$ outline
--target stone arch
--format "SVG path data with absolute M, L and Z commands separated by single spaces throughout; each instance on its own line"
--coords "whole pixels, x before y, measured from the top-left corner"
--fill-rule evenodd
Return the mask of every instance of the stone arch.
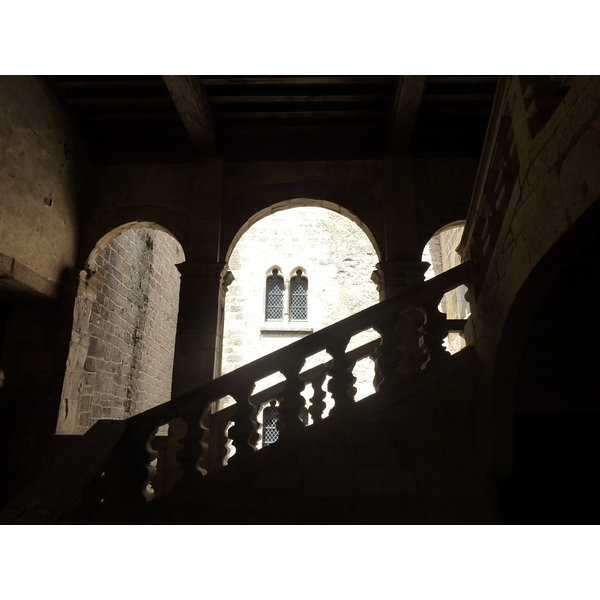
M 290 270 L 288 274 L 288 278 L 290 278 L 294 276 L 299 270 L 302 272 L 302 276 L 307 277 L 309 276 L 308 270 L 303 266 L 301 265 L 297 265 Z
M 369 238 L 358 224 L 338 211 L 327 210 L 322 206 L 299 204 L 284 210 L 265 212 L 262 225 L 259 219 L 240 236 L 236 247 L 229 256 L 229 265 L 234 277 L 226 295 L 223 343 L 223 372 L 230 372 L 252 360 L 279 349 L 283 346 L 372 305 L 379 301 L 379 295 L 371 276 L 378 259 L 377 252 Z M 263 299 L 264 277 L 272 271 L 275 264 L 286 280 L 283 319 L 264 319 Z M 306 299 L 307 315 L 294 319 L 291 304 L 291 279 L 299 269 L 308 279 Z M 359 399 L 373 392 L 373 364 L 368 360 L 357 364 L 355 371 Z M 350 342 L 350 347 L 357 347 L 379 336 L 370 330 L 357 335 Z M 314 355 L 307 360 L 304 368 L 310 368 L 329 360 L 329 356 Z M 284 212 L 297 211 L 302 221 L 286 219 Z M 257 389 L 274 384 L 276 379 L 257 382 Z M 270 226 L 280 233 L 276 239 L 268 233 Z M 258 243 L 264 244 L 263 248 L 257 248 Z
M 345 185 L 322 181 L 304 181 L 258 186 L 241 192 L 233 197 L 223 225 L 221 248 L 223 257 L 228 261 L 232 251 L 240 237 L 255 223 L 269 214 L 295 207 L 308 206 L 325 208 L 341 214 L 356 223 L 365 233 L 375 248 L 379 260 L 383 260 L 381 249 L 385 247 L 383 220 L 383 205 L 380 199 L 363 189 L 350 185 Z
M 85 262 L 86 268 L 80 272 L 78 292 L 75 302 L 72 333 L 60 406 L 57 434 L 82 434 L 99 418 L 121 419 L 145 410 L 170 399 L 171 382 L 179 295 L 179 273 L 175 265 L 185 260 L 184 252 L 176 238 L 164 228 L 152 222 L 134 222 L 120 225 L 100 238 Z
M 115 239 L 124 232 L 133 229 L 152 229 L 165 232 L 174 239 L 181 246 L 179 239 L 168 229 L 152 221 L 133 221 L 117 226 L 108 232 L 99 239 L 90 253 L 85 263 L 85 268 L 89 268 L 90 264 L 94 261 L 95 256 L 102 251 Z
M 439 269 L 434 268 L 435 275 L 439 274 L 444 271 L 460 263 L 460 257 L 456 251 L 465 224 L 465 220 L 457 220 L 448 223 L 437 229 L 423 246 L 422 256 L 425 256 L 427 249 L 435 238 L 440 238 L 438 242 L 446 248 L 440 248 L 441 253 L 448 255 L 453 251 L 457 255 L 454 257 L 447 256 L 447 260 L 442 260 Z M 445 235 L 456 230 L 456 234 L 452 236 Z M 426 275 L 426 279 L 431 277 Z M 434 267 L 433 263 L 431 266 Z
M 456 251 L 463 233 L 465 221 L 452 221 L 439 228 L 427 242 L 424 246 L 422 253 L 422 261 L 430 265 L 424 275 L 425 281 L 447 270 L 456 266 L 462 262 L 460 255 Z M 467 290 L 463 284 L 443 295 L 440 305 L 440 311 L 446 314 L 448 319 L 466 319 L 470 313 L 470 308 L 465 296 Z M 452 354 L 464 348 L 465 342 L 462 334 L 450 332 L 444 342 L 446 348 Z
M 276 264 L 274 264 L 266 270 L 264 274 L 266 278 L 267 277 L 269 276 L 274 272 L 272 271 L 276 270 L 280 273 L 282 273 L 282 270 L 280 266 Z
M 187 254 L 187 242 L 186 233 L 189 220 L 187 215 L 167 208 L 151 205 L 138 205 L 107 210 L 85 223 L 80 248 L 78 264 L 83 266 L 87 263 L 99 244 L 104 240 L 109 243 L 124 230 L 135 227 L 149 227 L 167 232 L 176 239 Z

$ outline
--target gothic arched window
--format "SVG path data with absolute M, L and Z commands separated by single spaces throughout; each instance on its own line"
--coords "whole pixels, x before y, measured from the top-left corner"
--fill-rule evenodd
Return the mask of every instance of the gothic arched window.
M 267 278 L 266 283 L 266 292 L 265 315 L 266 320 L 283 320 L 284 302 L 284 282 L 283 278 L 279 273 L 278 269 L 274 268 L 271 273 Z
M 297 269 L 296 273 L 290 280 L 289 315 L 290 321 L 302 321 L 307 320 L 308 316 L 307 312 L 308 300 L 308 280 L 301 269 Z

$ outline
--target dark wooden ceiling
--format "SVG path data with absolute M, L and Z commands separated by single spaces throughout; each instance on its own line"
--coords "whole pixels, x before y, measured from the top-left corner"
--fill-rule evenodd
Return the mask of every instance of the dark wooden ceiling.
M 376 158 L 385 154 L 442 155 L 476 156 L 480 153 L 488 122 L 497 80 L 496 76 L 300 76 L 264 77 L 209 76 L 54 76 L 47 80 L 82 134 L 94 159 L 101 163 L 124 163 L 188 161 L 197 156 L 219 155 L 231 160 L 303 160 Z

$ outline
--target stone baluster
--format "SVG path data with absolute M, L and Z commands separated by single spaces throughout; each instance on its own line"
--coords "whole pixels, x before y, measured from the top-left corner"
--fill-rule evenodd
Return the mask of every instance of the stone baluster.
M 181 473 L 181 478 L 175 482 L 175 488 L 179 487 L 196 478 L 198 474 L 205 475 L 207 471 L 200 466 L 200 457 L 206 450 L 206 444 L 204 440 L 205 432 L 205 427 L 202 422 L 204 412 L 204 408 L 193 412 L 185 417 L 186 431 L 185 435 L 179 441 L 182 447 L 177 453 L 177 460 Z
M 324 373 L 322 375 L 318 375 L 310 382 L 313 389 L 313 394 L 310 400 L 310 407 L 308 410 L 314 422 L 322 421 L 322 415 L 326 407 L 326 403 L 324 401 L 326 394 L 325 390 L 323 389 L 323 385 L 327 375 L 328 374 Z
M 301 411 L 305 405 L 305 400 L 301 393 L 305 387 L 305 382 L 298 376 L 304 364 L 305 360 L 301 360 L 291 364 L 280 371 L 285 376 L 285 384 L 280 396 L 278 427 L 280 434 L 280 439 L 295 431 L 301 430 L 304 426 L 300 415 Z
M 327 346 L 326 351 L 333 357 L 333 364 L 329 372 L 331 378 L 328 384 L 328 390 L 331 394 L 335 404 L 330 414 L 335 414 L 342 413 L 355 403 L 354 398 L 357 389 L 352 385 L 357 381 L 352 372 L 357 359 L 353 359 L 345 352 L 350 338 L 349 336 L 342 341 Z
M 422 315 L 415 310 L 408 310 L 396 318 L 379 324 L 379 328 L 375 327 L 376 331 L 382 336 L 382 343 L 378 353 L 379 359 L 376 368 L 379 389 L 387 389 L 396 377 L 407 378 L 419 372 L 421 365 L 421 351 L 419 345 L 419 328 L 422 324 Z M 424 282 L 424 273 L 430 264 L 419 261 L 389 261 L 378 263 L 375 280 L 379 282 L 378 287 L 381 300 L 405 291 L 415 285 Z M 383 382 L 387 373 L 387 383 Z
M 157 470 L 150 463 L 157 457 L 157 452 L 152 448 L 151 443 L 158 428 L 145 425 L 135 426 L 122 438 L 113 451 L 111 458 L 106 468 L 107 490 L 104 503 L 108 513 L 114 514 L 133 509 L 152 499 L 155 495 L 147 488 Z
M 229 439 L 227 431 L 231 424 L 230 418 L 222 418 L 221 414 L 218 412 L 209 414 L 210 422 L 209 421 L 208 463 L 207 470 L 211 472 L 223 466 L 230 451 L 229 445 Z
M 401 341 L 401 336 L 397 333 L 396 329 L 398 318 L 396 317 L 375 324 L 374 328 L 381 337 L 381 344 L 374 350 L 375 360 L 375 373 L 374 386 L 376 391 L 381 391 L 386 390 L 393 386 L 395 380 L 399 377 L 398 368 L 404 353 L 400 350 L 399 345 Z
M 448 333 L 448 328 L 446 320 L 446 314 L 439 311 L 438 307 L 442 297 L 442 294 L 423 302 L 417 309 L 424 315 L 424 322 L 419 331 L 421 334 L 420 343 L 425 359 L 422 366 L 422 370 L 428 368 L 433 364 L 437 364 L 438 362 L 447 358 L 449 354 L 442 344 Z
M 255 448 L 258 438 L 257 408 L 250 401 L 250 397 L 256 385 L 252 382 L 230 394 L 236 400 L 236 408 L 233 420 L 234 425 L 229 428 L 228 434 L 236 451 L 234 455 L 229 459 L 229 463 L 237 461 L 251 455 L 255 452 Z
M 377 367 L 378 351 L 379 345 L 368 355 L 371 361 L 373 362 L 374 370 L 373 387 L 374 391 L 378 391 L 383 380 L 383 378 L 380 372 Z
M 210 433 L 211 419 L 211 415 L 213 407 L 210 404 L 205 407 L 200 420 L 200 427 L 202 431 L 202 436 L 200 439 L 200 444 L 202 451 L 198 459 L 199 470 L 202 474 L 206 474 L 210 468 L 210 453 L 212 449 L 210 446 L 211 437 Z

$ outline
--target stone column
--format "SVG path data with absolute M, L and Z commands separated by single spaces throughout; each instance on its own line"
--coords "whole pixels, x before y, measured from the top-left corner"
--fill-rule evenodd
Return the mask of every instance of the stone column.
M 185 246 L 186 262 L 177 265 L 181 275 L 179 310 L 174 356 L 172 394 L 173 399 L 211 380 L 220 373 L 223 322 L 224 292 L 223 281 L 228 278 L 224 263 L 220 261 L 220 240 L 224 169 L 224 160 L 218 156 L 197 159 L 192 192 L 189 197 L 188 212 L 189 217 Z M 186 433 L 186 426 L 183 420 L 179 419 L 169 425 L 169 438 L 164 459 L 164 475 L 162 479 L 162 493 L 170 490 L 181 474 L 176 458 L 177 451 L 181 448 L 179 442 Z
M 180 299 L 173 369 L 173 398 L 219 376 L 225 289 L 224 281 L 229 279 L 224 262 L 185 262 L 177 265 L 181 275 Z
M 424 281 L 424 274 L 429 264 L 421 262 L 397 261 L 395 262 L 380 262 L 377 266 L 377 270 L 373 272 L 373 277 L 380 295 L 380 300 L 384 300 L 409 288 Z M 423 323 L 423 316 L 418 311 L 414 310 L 403 314 L 395 328 L 395 332 L 400 336 L 400 342 L 398 347 L 402 353 L 402 357 L 398 371 L 404 378 L 420 371 L 422 360 L 422 351 L 419 345 L 419 328 Z
M 383 162 L 383 196 L 385 204 L 385 224 L 386 242 L 384 258 L 378 265 L 373 277 L 382 300 L 390 297 L 424 281 L 424 275 L 428 264 L 421 262 L 421 250 L 418 240 L 417 223 L 413 182 L 412 160 L 409 155 L 402 156 L 386 156 Z M 420 336 L 418 329 L 423 321 L 422 315 L 416 311 L 405 314 L 396 327 L 395 331 L 400 337 L 399 348 L 403 354 L 398 371 L 402 376 L 408 376 L 420 370 L 422 355 L 418 342 Z

